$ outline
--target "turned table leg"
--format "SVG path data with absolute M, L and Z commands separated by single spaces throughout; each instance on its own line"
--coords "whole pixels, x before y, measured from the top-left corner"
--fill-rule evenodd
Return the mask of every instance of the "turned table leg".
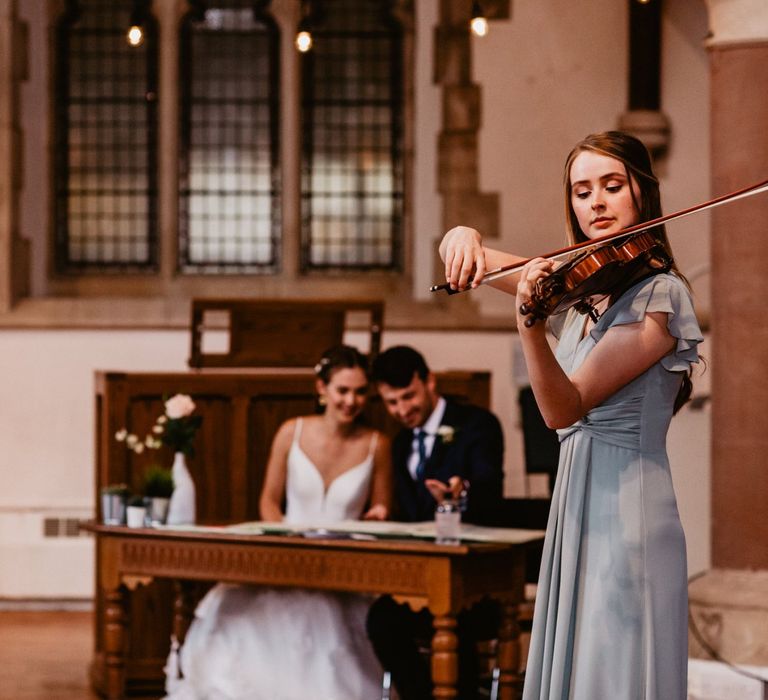
M 435 616 L 433 624 L 435 631 L 432 642 L 431 666 L 433 686 L 433 697 L 436 699 L 457 698 L 458 664 L 458 638 L 456 633 L 457 621 L 456 617 L 452 615 L 444 616 Z
M 104 630 L 104 638 L 106 677 L 106 691 L 108 700 L 120 700 L 124 697 L 125 675 L 125 651 L 127 636 L 127 624 L 126 595 L 121 586 L 105 591 Z
M 174 591 L 174 602 L 173 633 L 179 644 L 183 644 L 194 614 L 193 589 L 193 584 L 187 581 L 177 580 L 173 583 Z
M 520 664 L 519 630 L 517 622 L 517 605 L 505 602 L 501 606 L 501 619 L 499 628 L 498 647 L 499 689 L 499 700 L 514 700 L 518 695 L 518 688 L 520 680 L 519 668 Z

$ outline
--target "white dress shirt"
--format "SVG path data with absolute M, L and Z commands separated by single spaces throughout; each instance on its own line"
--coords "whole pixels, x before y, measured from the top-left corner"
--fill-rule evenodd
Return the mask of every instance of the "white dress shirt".
M 444 416 L 446 405 L 446 400 L 440 396 L 432 413 L 422 426 L 414 429 L 411 450 L 407 466 L 409 472 L 414 480 L 417 480 L 416 471 L 419 463 L 418 444 L 418 434 L 422 431 L 426 432 L 425 439 L 425 447 L 427 458 L 431 455 L 438 429 Z

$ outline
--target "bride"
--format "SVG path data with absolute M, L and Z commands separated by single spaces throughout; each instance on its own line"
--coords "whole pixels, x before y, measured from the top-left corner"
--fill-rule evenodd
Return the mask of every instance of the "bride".
M 174 672 L 173 651 L 167 669 L 166 700 L 298 700 L 310 697 L 320 700 L 356 700 L 380 696 L 382 671 L 365 633 L 365 617 L 371 600 L 361 595 L 218 584 L 202 599 L 178 657 L 179 672 Z M 357 518 L 386 520 L 391 492 L 390 441 L 382 434 L 365 426 L 359 421 L 368 393 L 367 360 L 357 349 L 341 345 L 327 351 L 316 366 L 318 401 L 325 409 L 322 414 L 289 419 L 279 429 L 273 441 L 260 502 L 262 519 L 316 525 Z

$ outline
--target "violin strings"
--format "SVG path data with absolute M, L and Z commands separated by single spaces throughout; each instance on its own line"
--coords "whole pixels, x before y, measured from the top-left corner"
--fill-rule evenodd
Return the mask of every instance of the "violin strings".
M 647 222 L 642 223 L 622 231 L 599 238 L 578 246 L 566 248 L 551 255 L 540 256 L 546 259 L 558 260 L 564 256 L 581 253 L 586 250 L 595 249 L 604 243 L 621 239 L 666 223 L 683 218 L 691 214 L 701 212 L 748 197 L 768 191 L 768 180 L 696 206 Z M 480 283 L 481 285 L 495 281 L 521 270 L 532 258 L 530 258 L 510 266 L 498 268 L 488 272 Z
M 630 227 L 614 234 L 609 234 L 592 240 L 567 247 L 553 253 L 539 256 L 551 260 L 558 260 L 564 256 L 580 253 L 585 250 L 594 249 L 605 243 L 623 238 L 687 216 L 691 214 L 704 211 L 745 198 L 768 191 L 768 179 L 758 183 L 719 197 L 704 203 Z M 496 268 L 488 272 L 480 282 L 480 285 L 488 284 L 519 271 L 533 258 L 529 258 L 508 266 Z M 473 287 L 467 287 L 463 290 L 457 290 L 451 289 L 448 283 L 438 285 L 434 285 L 429 288 L 430 292 L 444 290 L 452 294 L 470 290 Z

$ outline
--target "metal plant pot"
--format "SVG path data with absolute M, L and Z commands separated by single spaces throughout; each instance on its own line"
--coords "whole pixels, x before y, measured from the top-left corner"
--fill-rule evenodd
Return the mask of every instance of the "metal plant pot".
M 101 494 L 102 520 L 105 525 L 121 525 L 125 524 L 126 516 L 126 497 L 124 494 L 108 492 L 103 490 Z
M 157 497 L 146 497 L 145 502 L 147 509 L 147 519 L 152 526 L 165 524 L 167 517 L 170 500 L 169 498 Z

